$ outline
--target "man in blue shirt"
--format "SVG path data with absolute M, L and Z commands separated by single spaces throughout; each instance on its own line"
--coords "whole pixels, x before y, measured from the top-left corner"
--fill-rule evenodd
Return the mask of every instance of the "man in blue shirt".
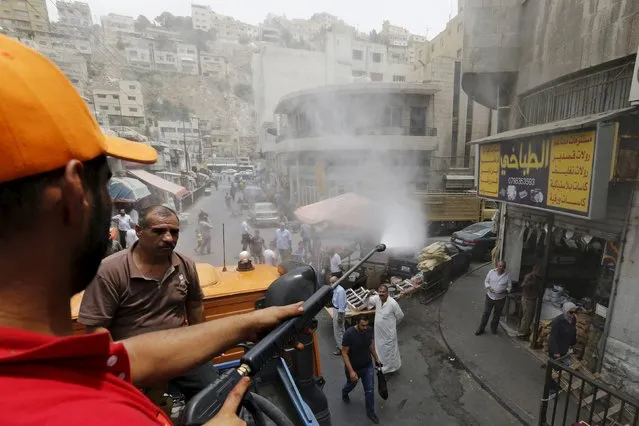
M 339 356 L 341 355 L 342 343 L 345 327 L 345 313 L 347 305 L 345 289 L 340 284 L 334 289 L 332 298 L 333 312 L 333 326 L 334 336 L 336 343 L 337 350 L 333 354 Z M 330 285 L 333 285 L 338 279 L 337 277 L 330 277 Z

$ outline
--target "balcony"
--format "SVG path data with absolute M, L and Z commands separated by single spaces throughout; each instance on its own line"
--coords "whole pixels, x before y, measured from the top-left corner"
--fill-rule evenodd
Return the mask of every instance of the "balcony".
M 418 129 L 389 128 L 369 129 L 365 131 L 355 131 L 355 134 L 327 134 L 323 135 L 315 134 L 294 135 L 287 133 L 277 136 L 274 144 L 268 144 L 273 152 L 326 151 L 330 150 L 335 151 L 369 150 L 376 151 L 433 151 L 437 149 L 439 141 L 436 128 L 422 127 Z

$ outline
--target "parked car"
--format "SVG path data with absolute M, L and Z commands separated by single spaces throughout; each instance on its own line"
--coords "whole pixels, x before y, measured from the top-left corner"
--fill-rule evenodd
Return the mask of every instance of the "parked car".
M 265 193 L 261 188 L 257 186 L 250 185 L 246 186 L 242 192 L 243 200 L 246 203 L 250 205 L 256 203 L 261 203 L 267 201 L 267 197 Z
M 273 203 L 267 202 L 258 202 L 253 204 L 249 214 L 249 220 L 252 226 L 256 227 L 267 226 L 278 226 L 281 218 L 277 209 Z
M 485 221 L 473 224 L 459 231 L 453 233 L 451 237 L 451 242 L 461 250 L 470 253 L 473 259 L 482 260 L 490 260 L 491 252 L 496 243 L 496 235 L 493 231 L 493 221 Z

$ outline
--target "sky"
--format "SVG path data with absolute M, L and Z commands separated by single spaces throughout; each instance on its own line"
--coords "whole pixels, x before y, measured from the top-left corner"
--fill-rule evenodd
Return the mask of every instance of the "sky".
M 394 0 L 388 1 L 352 0 L 199 0 L 195 4 L 210 5 L 215 12 L 233 17 L 247 23 L 256 25 L 263 21 L 268 13 L 283 14 L 290 18 L 301 18 L 308 19 L 313 13 L 326 12 L 335 15 L 364 32 L 368 32 L 372 29 L 380 30 L 383 20 L 388 20 L 393 24 L 407 28 L 412 34 L 425 35 L 430 39 L 445 28 L 446 23 L 457 11 L 457 0 Z M 136 17 L 141 14 L 146 15 L 151 20 L 166 10 L 175 15 L 190 16 L 191 0 L 83 0 L 88 2 L 91 8 L 95 23 L 100 23 L 95 18 L 110 13 L 114 13 Z M 46 0 L 52 20 L 57 20 L 57 14 L 54 10 L 55 0 Z

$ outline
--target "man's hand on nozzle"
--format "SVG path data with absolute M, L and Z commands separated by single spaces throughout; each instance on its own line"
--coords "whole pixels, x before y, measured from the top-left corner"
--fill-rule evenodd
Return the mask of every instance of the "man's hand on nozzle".
M 247 423 L 240 419 L 236 414 L 244 396 L 249 388 L 251 382 L 249 378 L 245 377 L 237 384 L 229 394 L 218 414 L 211 420 L 204 424 L 204 426 L 246 426 Z
M 256 310 L 251 313 L 248 326 L 250 335 L 253 337 L 257 336 L 261 333 L 272 329 L 276 327 L 286 319 L 300 315 L 303 311 L 303 302 L 300 302 L 285 306 L 277 306 Z

